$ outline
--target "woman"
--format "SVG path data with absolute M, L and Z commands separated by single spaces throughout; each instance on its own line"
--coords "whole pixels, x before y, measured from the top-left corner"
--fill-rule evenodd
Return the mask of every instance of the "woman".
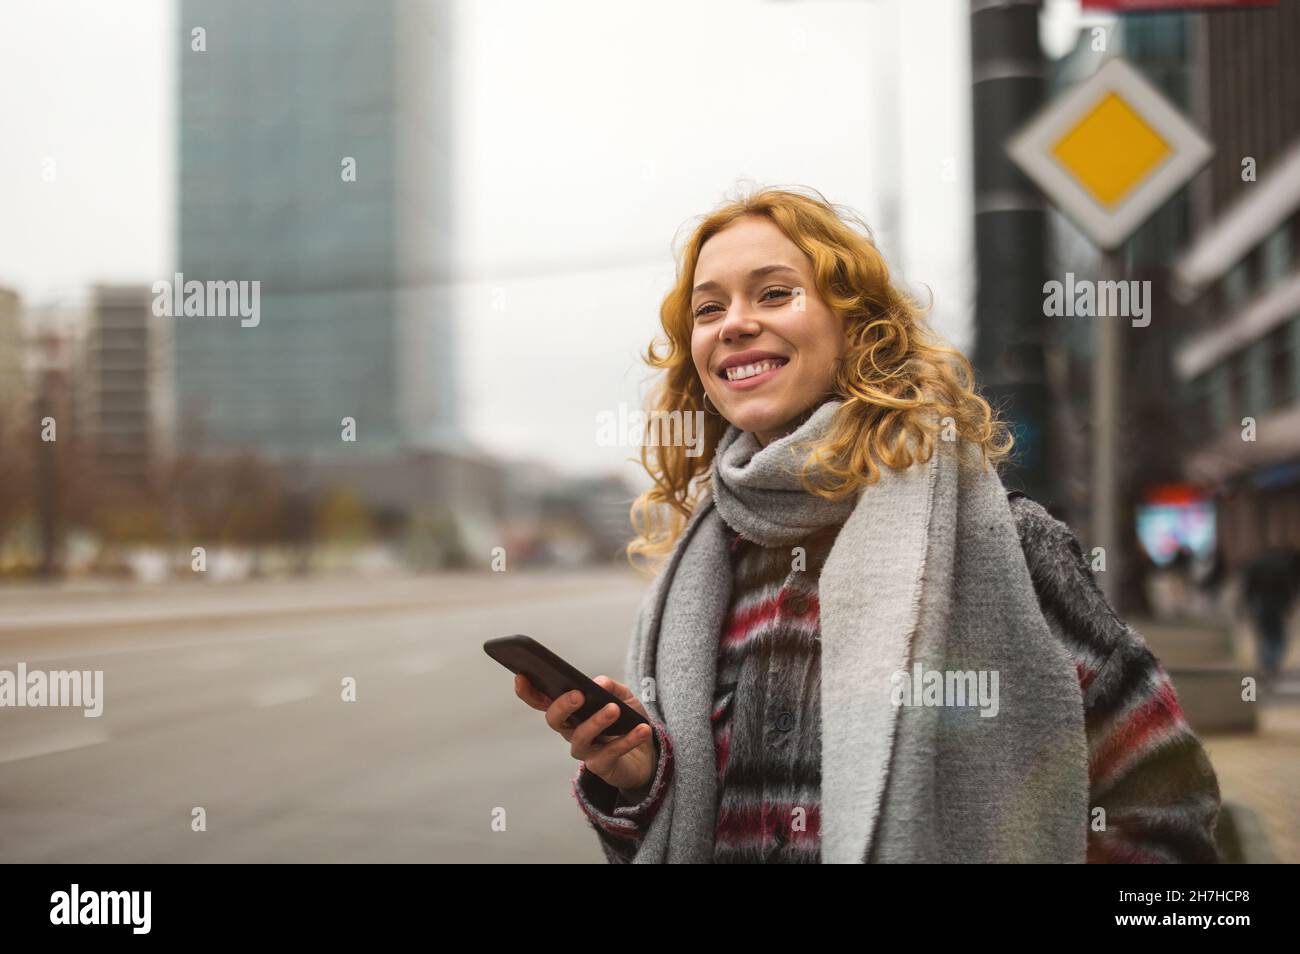
M 632 507 L 640 535 L 628 551 L 663 563 L 640 609 L 621 684 L 601 675 L 596 681 L 645 715 L 651 725 L 598 742 L 617 706 L 572 724 L 581 696 L 551 700 L 517 676 L 516 693 L 565 739 L 580 765 L 573 788 L 610 862 L 791 862 L 1212 861 L 1219 795 L 1215 775 L 1182 715 L 1168 678 L 1141 640 L 1105 605 L 1070 531 L 1023 495 L 1006 494 L 993 467 L 1010 450 L 1011 438 L 975 391 L 969 362 L 926 332 L 920 308 L 895 287 L 873 242 L 819 196 L 766 188 L 706 216 L 684 248 L 677 283 L 661 306 L 668 351 L 646 356 L 664 375 L 653 400 L 656 411 L 706 412 L 706 453 L 692 456 L 679 446 L 643 446 L 642 461 L 655 483 Z

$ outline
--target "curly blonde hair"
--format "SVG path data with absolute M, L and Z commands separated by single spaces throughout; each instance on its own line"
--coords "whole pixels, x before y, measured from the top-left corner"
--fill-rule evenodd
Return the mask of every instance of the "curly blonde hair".
M 850 210 L 830 203 L 815 190 L 798 191 L 770 187 L 730 200 L 702 218 L 680 252 L 675 283 L 661 303 L 660 318 L 666 337 L 653 340 L 642 359 L 651 367 L 665 372 L 649 395 L 647 418 L 707 411 L 703 387 L 692 358 L 692 287 L 700 250 L 708 239 L 744 216 L 765 216 L 811 259 L 818 292 L 829 307 L 844 319 L 845 355 L 835 374 L 833 394 L 844 401 L 823 441 L 811 445 L 800 476 L 807 491 L 835 501 L 879 480 L 881 464 L 899 471 L 930 458 L 936 433 L 942 427 L 979 446 L 985 467 L 1006 457 L 1014 442 L 1011 431 L 977 392 L 971 362 L 929 329 L 924 320 L 928 309 L 891 282 L 889 269 L 864 222 Z M 715 449 L 729 422 L 714 413 L 706 413 L 702 452 L 690 457 L 684 447 L 643 440 L 640 461 L 654 483 L 632 503 L 630 519 L 637 536 L 627 547 L 627 560 L 641 572 L 654 572 L 673 547 L 706 489 Z M 814 485 L 807 473 L 816 464 L 825 482 Z

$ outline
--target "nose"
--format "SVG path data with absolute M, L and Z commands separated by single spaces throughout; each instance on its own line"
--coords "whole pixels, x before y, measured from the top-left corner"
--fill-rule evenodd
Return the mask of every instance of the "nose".
M 747 303 L 742 297 L 738 297 L 729 309 L 720 324 L 719 333 L 719 340 L 728 343 L 743 337 L 752 337 L 757 335 L 761 329 L 758 321 Z

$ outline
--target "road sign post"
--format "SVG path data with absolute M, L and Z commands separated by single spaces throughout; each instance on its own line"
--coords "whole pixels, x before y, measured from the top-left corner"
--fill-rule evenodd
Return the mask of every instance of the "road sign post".
M 1122 282 L 1128 276 L 1117 251 L 1124 241 L 1208 161 L 1213 151 L 1209 141 L 1151 84 L 1126 61 L 1112 56 L 1092 75 L 1052 101 L 1006 144 L 1009 156 L 1102 252 L 1101 280 Z M 1096 335 L 1092 389 L 1091 545 L 1104 547 L 1107 571 L 1099 578 L 1105 594 L 1115 602 L 1122 557 L 1117 469 L 1120 385 L 1123 355 L 1119 321 L 1126 316 L 1109 314 L 1103 303 Z

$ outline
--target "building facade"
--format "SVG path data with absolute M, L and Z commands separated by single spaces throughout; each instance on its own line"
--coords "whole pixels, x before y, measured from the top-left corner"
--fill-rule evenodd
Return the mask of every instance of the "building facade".
M 105 481 L 109 489 L 145 493 L 155 486 L 171 456 L 174 419 L 171 326 L 153 316 L 151 288 L 140 285 L 93 285 L 85 305 L 75 379 L 76 429 L 92 454 L 97 479 Z
M 1218 535 L 1229 566 L 1240 566 L 1265 547 L 1281 544 L 1300 546 L 1300 107 L 1300 75 L 1293 52 L 1300 41 L 1300 0 L 1281 0 L 1275 8 L 1207 13 L 1199 18 L 1195 57 L 1201 83 L 1199 121 L 1217 148 L 1214 161 L 1195 184 L 1192 236 L 1175 261 L 1176 290 L 1186 302 L 1186 332 L 1174 353 L 1186 418 L 1195 428 L 1184 459 L 1188 478 L 1213 489 L 1218 505 Z
M 459 442 L 454 325 L 447 284 L 452 273 L 450 178 L 450 3 L 415 4 L 391 0 L 321 0 L 274 3 L 240 0 L 215 4 L 185 0 L 180 8 L 179 272 L 185 281 L 259 282 L 257 322 L 227 317 L 175 317 L 180 446 L 197 451 L 251 449 L 266 457 L 323 458 L 359 451 L 370 454 L 456 446 Z M 344 418 L 355 421 L 356 445 L 340 438 Z

